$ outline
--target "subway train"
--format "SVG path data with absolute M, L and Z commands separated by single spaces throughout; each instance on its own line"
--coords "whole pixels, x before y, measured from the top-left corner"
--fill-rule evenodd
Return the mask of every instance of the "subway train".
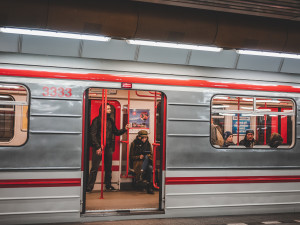
M 64 66 L 13 64 L 2 64 L 0 70 L 0 220 L 2 224 L 28 224 L 52 222 L 91 221 L 202 216 L 295 212 L 300 212 L 300 120 L 298 116 L 300 100 L 300 75 L 266 72 L 142 63 L 103 60 L 95 63 L 97 67 L 93 68 L 82 59 L 70 59 Z M 99 108 L 108 102 L 112 108 L 111 116 L 119 130 L 128 123 L 132 126 L 124 135 L 114 137 L 114 151 L 112 165 L 112 185 L 118 191 L 112 192 L 103 188 L 103 164 L 100 165 L 94 190 L 88 194 L 86 187 L 91 166 L 92 153 L 90 141 L 90 129 L 93 119 L 98 116 Z M 138 186 L 131 168 L 130 145 L 140 130 L 146 130 L 152 147 L 153 155 L 153 178 L 154 194 L 148 194 Z M 251 141 L 251 146 L 243 143 Z M 73 68 L 69 65 L 79 65 Z

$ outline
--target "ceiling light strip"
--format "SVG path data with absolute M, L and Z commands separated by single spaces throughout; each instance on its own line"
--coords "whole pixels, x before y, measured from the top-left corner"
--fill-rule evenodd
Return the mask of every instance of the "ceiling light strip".
M 73 33 L 68 33 L 52 31 L 34 30 L 29 29 L 11 28 L 1 27 L 0 30 L 0 32 L 6 33 L 10 33 L 28 35 L 42 36 L 51 37 L 63 38 L 76 39 L 85 40 L 98 41 L 102 41 L 106 42 L 112 39 L 109 37 L 94 35 L 79 34 Z
M 300 55 L 296 54 L 281 53 L 271 52 L 258 51 L 248 50 L 237 50 L 238 55 L 239 54 L 252 55 L 263 56 L 274 57 L 287 58 L 300 59 Z
M 222 48 L 207 46 L 201 46 L 185 44 L 180 44 L 164 42 L 147 41 L 141 40 L 127 40 L 127 43 L 137 45 L 151 46 L 160 47 L 173 48 L 182 49 L 197 50 L 208 51 L 219 52 L 223 49 Z

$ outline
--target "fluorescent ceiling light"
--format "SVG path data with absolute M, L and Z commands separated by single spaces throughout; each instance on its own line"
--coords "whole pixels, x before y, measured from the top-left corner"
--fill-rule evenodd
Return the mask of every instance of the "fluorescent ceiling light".
M 28 29 L 12 28 L 2 28 L 4 27 L 0 28 L 0 32 L 7 33 L 21 34 L 28 35 L 42 36 L 53 37 L 63 38 L 78 39 L 84 40 L 101 41 L 108 41 L 112 38 L 102 36 L 94 35 L 89 35 L 72 33 L 68 33 L 52 31 L 32 30 Z
M 272 57 L 289 58 L 300 59 L 300 55 L 294 54 L 281 53 L 271 52 L 258 51 L 248 50 L 237 50 L 236 52 L 239 54 L 253 55 L 266 56 Z
M 201 46 L 184 44 L 180 44 L 163 42 L 148 41 L 138 40 L 127 40 L 128 44 L 141 45 L 151 46 L 160 47 L 174 48 L 183 49 L 197 50 L 208 51 L 219 52 L 223 49 L 222 48 L 206 46 Z

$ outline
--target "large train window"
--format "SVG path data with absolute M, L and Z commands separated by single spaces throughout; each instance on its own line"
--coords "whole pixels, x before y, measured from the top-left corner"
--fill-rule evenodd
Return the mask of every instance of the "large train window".
M 27 139 L 28 121 L 28 92 L 26 88 L 20 85 L 16 85 L 0 84 L 0 146 L 19 146 L 25 143 Z
M 217 148 L 249 148 L 288 149 L 294 147 L 295 137 L 295 104 L 293 100 L 285 98 L 254 97 L 246 96 L 231 96 L 217 95 L 213 97 L 211 107 L 211 130 L 210 137 L 212 145 Z

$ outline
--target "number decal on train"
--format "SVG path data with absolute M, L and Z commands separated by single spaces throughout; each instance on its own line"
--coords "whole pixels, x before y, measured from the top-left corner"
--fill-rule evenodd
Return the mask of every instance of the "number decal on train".
M 41 94 L 44 96 L 59 97 L 71 97 L 72 95 L 72 89 L 70 88 L 66 88 L 58 87 L 60 88 L 52 87 L 43 87 L 43 91 L 45 91 Z

